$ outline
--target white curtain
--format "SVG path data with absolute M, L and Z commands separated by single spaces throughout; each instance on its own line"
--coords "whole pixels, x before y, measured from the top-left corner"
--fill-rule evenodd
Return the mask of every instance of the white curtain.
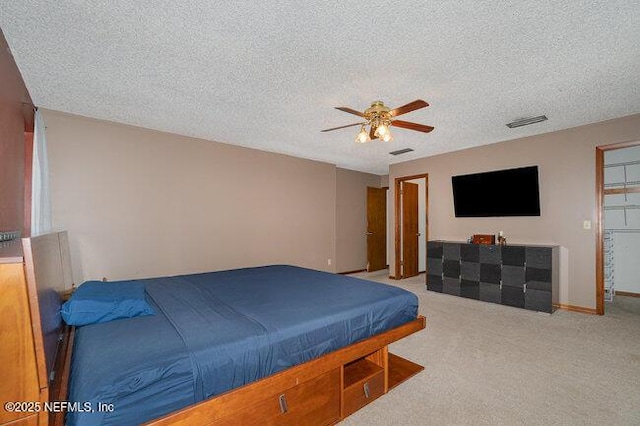
M 52 222 L 51 201 L 49 183 L 49 172 L 46 139 L 46 127 L 41 112 L 36 109 L 35 116 L 33 152 L 32 189 L 31 236 L 48 233 L 52 231 Z

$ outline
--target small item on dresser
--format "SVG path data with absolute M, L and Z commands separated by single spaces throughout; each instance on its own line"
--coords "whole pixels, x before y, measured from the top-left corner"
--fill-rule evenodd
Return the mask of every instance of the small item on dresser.
M 495 244 L 495 235 L 489 234 L 474 234 L 472 238 L 472 243 L 477 244 L 491 245 Z
M 505 246 L 506 244 L 506 239 L 504 236 L 503 231 L 499 231 L 498 236 L 498 244 L 501 246 Z
M 491 234 L 474 234 L 472 238 L 472 243 L 474 244 L 478 244 L 491 245 L 495 244 L 495 235 Z

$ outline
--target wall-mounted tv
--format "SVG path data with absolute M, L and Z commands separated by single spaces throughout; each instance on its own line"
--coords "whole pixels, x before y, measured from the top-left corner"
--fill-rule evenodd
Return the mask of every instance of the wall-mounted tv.
M 452 183 L 455 217 L 492 217 L 515 216 L 540 216 L 540 206 L 538 172 L 538 166 L 526 167 L 455 176 L 452 177 Z

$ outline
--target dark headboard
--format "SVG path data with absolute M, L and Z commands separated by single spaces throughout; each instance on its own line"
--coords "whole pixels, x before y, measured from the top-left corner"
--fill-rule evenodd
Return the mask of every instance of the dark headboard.
M 72 275 L 67 231 L 52 233 L 23 239 L 24 255 L 32 323 L 40 383 L 48 383 L 52 382 L 58 344 L 63 330 L 63 323 L 60 315 L 61 297 L 62 292 L 72 287 Z

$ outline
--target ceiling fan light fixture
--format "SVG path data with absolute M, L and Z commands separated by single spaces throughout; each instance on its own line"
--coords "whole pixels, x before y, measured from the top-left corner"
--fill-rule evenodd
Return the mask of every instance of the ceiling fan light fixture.
M 435 129 L 431 126 L 400 120 L 396 120 L 398 116 L 429 106 L 425 101 L 419 99 L 399 107 L 392 110 L 381 101 L 375 101 L 363 112 L 347 107 L 334 107 L 338 110 L 361 117 L 366 121 L 326 129 L 320 131 L 325 132 L 361 125 L 361 128 L 355 139 L 355 143 L 366 143 L 374 139 L 380 138 L 384 142 L 392 141 L 393 137 L 390 130 L 391 125 L 398 127 L 421 132 L 428 133 Z
M 389 128 L 387 124 L 383 123 L 376 128 L 375 135 L 381 138 L 384 138 L 385 135 L 390 134 Z
M 370 141 L 371 139 L 368 132 L 366 130 L 364 125 L 362 125 L 360 131 L 356 137 L 355 141 L 358 143 L 366 143 Z

